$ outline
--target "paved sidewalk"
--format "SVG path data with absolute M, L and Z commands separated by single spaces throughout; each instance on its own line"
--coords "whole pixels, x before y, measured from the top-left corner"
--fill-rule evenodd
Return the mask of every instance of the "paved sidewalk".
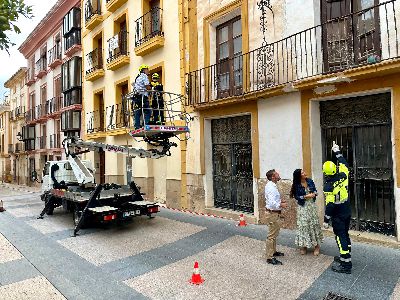
M 284 252 L 283 266 L 272 266 L 265 263 L 264 251 L 267 228 L 262 225 L 250 225 L 246 227 L 237 227 L 235 221 L 195 215 L 164 209 L 153 219 L 135 218 L 132 223 L 106 228 L 94 228 L 82 230 L 80 236 L 74 238 L 70 237 L 73 228 L 72 216 L 56 208 L 54 216 L 46 216 L 42 221 L 36 218 L 43 207 L 39 191 L 26 189 L 19 191 L 3 185 L 0 191 L 0 198 L 5 202 L 6 212 L 0 214 L 0 299 L 302 299 L 322 299 L 330 290 L 355 300 L 370 299 L 400 299 L 400 250 L 357 242 L 353 243 L 354 272 L 350 275 L 332 273 L 329 267 L 338 251 L 333 238 L 325 238 L 319 258 L 312 255 L 301 256 L 294 246 L 295 231 L 282 230 L 278 240 L 278 249 Z M 203 285 L 195 286 L 188 284 L 195 260 L 199 262 L 201 275 L 206 279 Z

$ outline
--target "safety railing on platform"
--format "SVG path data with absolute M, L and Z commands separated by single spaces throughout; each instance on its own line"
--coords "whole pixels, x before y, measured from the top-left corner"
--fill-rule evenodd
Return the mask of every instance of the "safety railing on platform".
M 102 110 L 95 110 L 86 114 L 86 129 L 87 133 L 103 132 L 119 129 L 126 129 L 133 136 L 145 136 L 149 134 L 155 134 L 163 132 L 178 133 L 185 133 L 189 131 L 188 124 L 191 120 L 189 115 L 185 110 L 185 99 L 182 95 L 166 92 L 152 91 L 148 91 L 148 96 L 130 93 L 122 97 L 122 103 L 109 106 Z
M 337 18 L 320 25 L 307 29 L 275 42 L 266 45 L 245 54 L 241 54 L 187 74 L 187 86 L 188 100 L 187 105 L 196 106 L 227 98 L 272 88 L 319 75 L 333 73 L 400 57 L 399 43 L 400 37 L 400 30 L 397 25 L 400 17 L 400 0 L 391 0 L 349 15 Z

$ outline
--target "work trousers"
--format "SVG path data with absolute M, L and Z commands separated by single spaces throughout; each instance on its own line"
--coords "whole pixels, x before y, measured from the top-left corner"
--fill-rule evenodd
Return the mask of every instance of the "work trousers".
M 134 99 L 134 117 L 135 129 L 141 128 L 140 119 L 143 113 L 143 126 L 148 125 L 149 125 L 150 122 L 151 110 L 148 97 L 143 95 L 136 95 Z
M 332 216 L 332 223 L 333 231 L 335 235 L 336 242 L 338 246 L 340 255 L 340 259 L 341 263 L 344 267 L 350 268 L 352 267 L 351 256 L 351 241 L 349 235 L 349 231 L 351 215 L 338 215 L 336 216 Z
M 266 219 L 268 227 L 268 234 L 266 242 L 266 255 L 267 259 L 272 259 L 273 255 L 276 251 L 276 242 L 282 223 L 280 214 L 275 212 L 268 212 L 267 210 L 266 215 Z

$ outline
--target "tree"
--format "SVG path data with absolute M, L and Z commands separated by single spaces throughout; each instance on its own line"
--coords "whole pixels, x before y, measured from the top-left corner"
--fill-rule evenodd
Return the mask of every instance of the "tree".
M 21 16 L 31 19 L 33 17 L 32 12 L 32 7 L 25 4 L 23 0 L 0 0 L 0 50 L 6 50 L 9 54 L 9 48 L 14 45 L 7 35 L 7 31 L 13 31 L 18 34 L 21 32 L 18 26 L 15 24 Z

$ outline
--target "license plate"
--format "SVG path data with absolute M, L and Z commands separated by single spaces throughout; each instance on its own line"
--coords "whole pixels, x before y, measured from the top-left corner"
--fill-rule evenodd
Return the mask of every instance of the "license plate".
M 123 213 L 123 217 L 125 217 L 134 216 L 135 214 L 135 212 L 133 211 L 128 211 L 130 212 L 125 212 Z
M 136 215 L 140 215 L 141 214 L 140 210 L 136 210 Z

